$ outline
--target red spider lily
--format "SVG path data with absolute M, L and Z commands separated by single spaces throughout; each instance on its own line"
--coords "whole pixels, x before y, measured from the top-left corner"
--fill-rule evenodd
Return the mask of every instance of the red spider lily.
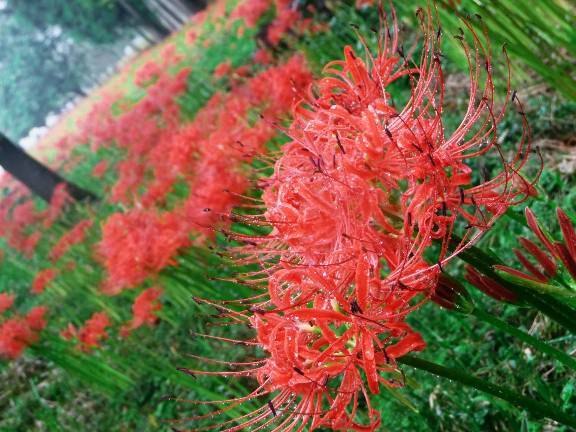
M 576 232 L 570 219 L 562 209 L 557 208 L 557 216 L 563 237 L 564 242 L 558 242 L 553 240 L 551 236 L 542 229 L 533 212 L 528 207 L 525 210 L 526 219 L 529 226 L 545 248 L 541 249 L 537 244 L 530 240 L 525 238 L 520 238 L 520 242 L 526 252 L 535 260 L 537 265 L 530 261 L 523 252 L 515 248 L 514 252 L 519 261 L 528 272 L 526 273 L 507 266 L 495 266 L 495 268 L 520 278 L 538 282 L 547 282 L 557 276 L 558 272 L 558 265 L 563 265 L 573 279 L 576 279 Z
M 38 341 L 39 337 L 39 333 L 43 330 L 46 325 L 46 321 L 44 317 L 47 309 L 42 306 L 33 309 L 24 317 L 17 316 L 9 319 L 0 324 L 0 356 L 10 359 L 16 359 L 21 355 L 25 348 Z
M 136 298 L 132 307 L 133 314 L 133 318 L 129 324 L 122 327 L 121 332 L 122 336 L 128 336 L 131 331 L 144 325 L 153 326 L 158 318 L 156 313 L 162 309 L 162 305 L 158 299 L 162 294 L 162 289 L 157 287 L 152 287 L 145 290 Z
M 56 269 L 49 268 L 38 272 L 32 284 L 31 292 L 35 294 L 39 294 L 43 292 L 46 288 L 48 284 L 52 282 L 56 277 L 58 273 Z
M 2 292 L 1 294 L 0 292 L 0 314 L 4 313 L 7 310 L 11 308 L 13 304 L 15 299 L 15 295 L 14 294 L 6 293 Z
M 78 329 L 70 323 L 67 328 L 60 333 L 65 340 L 77 339 L 77 347 L 79 350 L 86 351 L 99 347 L 102 340 L 108 338 L 108 333 L 105 329 L 111 325 L 109 317 L 105 312 L 95 312 L 84 324 L 84 326 Z
M 403 320 L 432 295 L 444 265 L 477 238 L 510 206 L 523 201 L 535 189 L 520 173 L 530 152 L 527 130 L 511 160 L 504 160 L 497 138 L 497 126 L 510 99 L 508 91 L 503 107 L 496 110 L 490 63 L 490 46 L 484 45 L 470 27 L 475 46 L 462 45 L 470 65 L 471 94 L 465 118 L 452 134 L 446 137 L 443 126 L 443 76 L 440 47 L 440 33 L 435 31 L 431 14 L 420 10 L 418 14 L 425 38 L 420 64 L 413 64 L 398 44 L 398 30 L 393 12 L 393 28 L 380 32 L 377 56 L 367 52 L 365 62 L 349 46 L 344 49 L 344 60 L 329 63 L 324 70 L 326 75 L 295 109 L 295 118 L 286 132 L 293 140 L 283 147 L 270 178 L 263 180 L 262 215 L 236 216 L 241 221 L 270 227 L 270 234 L 263 236 L 228 233 L 234 239 L 246 244 L 238 249 L 240 265 L 258 263 L 262 270 L 245 275 L 245 282 L 258 288 L 264 279 L 268 295 L 255 296 L 250 310 L 240 312 L 217 305 L 229 319 L 242 324 L 251 310 L 255 314 L 249 320 L 258 337 L 248 343 L 262 347 L 269 357 L 252 370 L 221 373 L 227 375 L 255 376 L 261 385 L 255 392 L 210 415 L 219 414 L 246 399 L 277 392 L 269 406 L 237 419 L 241 424 L 226 430 L 261 429 L 277 420 L 277 430 L 326 427 L 345 430 L 377 430 L 379 417 L 371 407 L 369 393 L 379 393 L 380 385 L 397 386 L 397 381 L 384 379 L 379 372 L 397 373 L 395 359 L 425 346 L 421 338 Z M 502 160 L 502 172 L 478 184 L 473 183 L 470 161 L 491 152 Z M 391 100 L 395 81 L 407 80 L 413 92 L 406 106 L 400 109 Z M 468 224 L 463 240 L 451 253 L 447 248 L 458 221 Z M 368 424 L 362 426 L 355 421 L 361 396 L 368 410 Z M 441 245 L 436 264 L 429 265 L 423 257 L 436 241 Z
M 227 61 L 222 63 L 216 67 L 213 74 L 215 78 L 221 78 L 226 76 L 229 75 L 232 70 L 232 66 L 230 62 L 231 61 Z
M 254 27 L 257 23 L 260 18 L 270 7 L 271 1 L 269 0 L 247 0 L 239 3 L 237 7 L 232 11 L 231 16 L 232 19 L 243 19 L 248 27 Z
M 83 241 L 87 230 L 93 225 L 93 221 L 88 219 L 79 222 L 69 231 L 63 235 L 53 247 L 50 253 L 50 257 L 52 261 L 57 261 L 67 252 L 69 248 Z
M 46 326 L 47 322 L 45 316 L 47 312 L 47 307 L 43 306 L 37 306 L 30 310 L 25 317 L 26 322 L 33 331 L 39 331 L 43 330 Z
M 179 249 L 189 244 L 189 233 L 186 222 L 176 214 L 134 209 L 124 214 L 116 213 L 107 220 L 102 228 L 102 239 L 97 247 L 99 256 L 107 272 L 108 278 L 102 288 L 103 292 L 110 295 L 118 294 L 123 288 L 132 287 L 142 282 L 148 277 L 154 275 L 169 264 L 173 263 L 173 259 Z

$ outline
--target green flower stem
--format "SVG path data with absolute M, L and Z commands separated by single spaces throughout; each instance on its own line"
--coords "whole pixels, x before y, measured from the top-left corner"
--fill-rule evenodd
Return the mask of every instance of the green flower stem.
M 428 372 L 437 376 L 451 380 L 476 389 L 504 400 L 517 407 L 525 410 L 539 417 L 546 417 L 556 421 L 564 425 L 576 428 L 576 418 L 567 414 L 548 402 L 534 400 L 517 393 L 509 388 L 493 384 L 463 372 L 459 369 L 449 368 L 417 357 L 409 356 L 405 356 L 397 359 L 399 363 L 421 370 Z
M 471 312 L 475 317 L 524 342 L 539 351 L 546 354 L 560 362 L 569 368 L 576 370 L 576 359 L 572 357 L 564 352 L 554 348 L 542 341 L 541 341 L 527 333 L 512 326 L 481 309 L 476 308 Z

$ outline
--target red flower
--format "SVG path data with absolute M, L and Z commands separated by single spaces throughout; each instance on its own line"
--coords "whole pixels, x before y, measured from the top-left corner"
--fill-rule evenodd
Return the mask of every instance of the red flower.
M 38 341 L 39 336 L 39 332 L 43 330 L 46 325 L 46 321 L 44 317 L 46 310 L 42 305 L 31 310 L 24 318 L 17 316 L 7 320 L 0 324 L 0 356 L 10 359 L 15 359 L 19 357 L 25 348 Z
M 11 308 L 13 304 L 15 299 L 15 295 L 13 294 L 6 293 L 2 292 L 1 294 L 0 292 L 0 314 L 4 313 L 7 310 Z
M 102 178 L 108 169 L 108 162 L 107 160 L 103 160 L 101 161 L 95 165 L 91 173 L 96 178 Z
M 359 57 L 350 46 L 344 49 L 344 60 L 329 63 L 324 69 L 326 74 L 294 109 L 294 120 L 286 132 L 293 140 L 282 147 L 271 177 L 261 180 L 263 214 L 237 217 L 244 222 L 268 226 L 270 234 L 261 236 L 230 233 L 232 239 L 246 244 L 237 249 L 240 265 L 258 264 L 262 270 L 245 275 L 246 283 L 258 285 L 267 278 L 268 295 L 252 298 L 250 311 L 227 310 L 224 302 L 216 305 L 224 316 L 240 323 L 248 321 L 256 332 L 256 339 L 246 342 L 262 348 L 268 356 L 246 371 L 222 372 L 226 375 L 255 376 L 260 383 L 256 395 L 271 395 L 269 415 L 264 408 L 243 417 L 238 429 L 265 428 L 279 412 L 280 429 L 328 427 L 332 429 L 374 431 L 381 421 L 371 405 L 369 393 L 378 394 L 381 386 L 402 386 L 395 358 L 424 348 L 424 341 L 404 321 L 407 315 L 432 296 L 441 270 L 467 244 L 474 241 L 510 206 L 522 201 L 534 190 L 519 172 L 526 162 L 530 148 L 525 135 L 512 161 L 503 161 L 502 173 L 477 184 L 473 182 L 470 160 L 490 152 L 501 155 L 497 138 L 497 125 L 504 113 L 495 109 L 489 51 L 473 33 L 474 47 L 463 46 L 472 66 L 471 95 L 465 118 L 451 136 L 445 136 L 443 125 L 443 79 L 439 34 L 433 30 L 432 19 L 421 10 L 418 15 L 426 32 L 421 65 L 411 65 L 398 43 L 398 29 L 394 18 L 393 29 L 383 31 L 378 53 Z M 410 80 L 412 92 L 406 107 L 395 106 L 390 92 L 398 79 Z M 459 219 L 468 223 L 462 244 L 449 252 L 448 245 Z M 357 412 L 363 398 L 368 411 L 367 424 L 359 424 Z M 441 245 L 432 266 L 424 258 L 435 249 L 434 241 Z M 483 88 L 477 78 L 481 73 L 488 75 Z M 486 56 L 475 62 L 471 55 L 477 52 Z
M 39 294 L 43 292 L 47 286 L 57 275 L 57 270 L 51 268 L 45 269 L 37 273 L 35 278 L 33 282 L 31 291 L 35 294 Z
M 95 348 L 100 347 L 101 341 L 109 336 L 106 330 L 111 324 L 109 317 L 105 312 L 95 312 L 85 323 L 83 327 L 77 329 L 70 323 L 67 328 L 61 332 L 61 336 L 66 340 L 77 339 L 77 348 L 83 351 L 88 351 Z
M 132 307 L 133 315 L 132 321 L 127 325 L 122 328 L 121 332 L 124 336 L 128 335 L 130 331 L 140 327 L 143 325 L 153 326 L 156 322 L 158 318 L 156 313 L 162 309 L 162 305 L 158 300 L 162 293 L 162 288 L 152 287 L 145 290 L 136 298 Z
M 52 249 L 50 253 L 50 257 L 52 261 L 56 261 L 61 258 L 61 256 L 65 254 L 69 248 L 76 244 L 81 243 L 84 239 L 86 232 L 92 225 L 93 221 L 88 219 L 79 222 L 69 231 L 63 235 Z
M 60 215 L 62 211 L 68 204 L 72 202 L 72 199 L 67 190 L 66 183 L 60 183 L 55 188 L 52 196 L 50 201 L 50 205 L 46 213 L 43 223 L 45 227 L 50 227 L 56 220 Z
M 228 61 L 222 63 L 216 67 L 213 74 L 215 78 L 221 78 L 227 76 L 231 73 L 232 69 L 231 63 Z
M 540 241 L 545 249 L 541 249 L 537 244 L 526 238 L 520 237 L 520 243 L 524 249 L 535 262 L 531 261 L 521 250 L 515 248 L 514 252 L 522 266 L 529 272 L 526 273 L 507 266 L 494 266 L 499 270 L 506 272 L 516 277 L 539 282 L 547 282 L 551 279 L 557 276 L 559 264 L 564 267 L 574 280 L 576 277 L 576 232 L 570 219 L 562 209 L 557 208 L 557 216 L 564 240 L 564 242 L 555 242 L 552 237 L 542 229 L 533 212 L 527 207 L 525 211 L 527 223 L 533 232 Z
M 38 336 L 22 318 L 17 317 L 4 321 L 0 326 L 0 356 L 1 356 L 11 359 L 17 359 L 27 347 L 38 340 Z
M 124 214 L 118 213 L 111 216 L 105 223 L 102 229 L 102 239 L 98 246 L 98 253 L 108 274 L 108 278 L 102 289 L 107 294 L 118 294 L 123 288 L 132 287 L 142 282 L 149 276 L 154 275 L 165 267 L 173 263 L 173 259 L 179 249 L 189 244 L 189 234 L 186 223 L 179 215 L 170 213 L 163 213 L 134 209 Z
M 32 330 L 36 331 L 40 331 L 44 329 L 47 323 L 45 317 L 47 311 L 47 307 L 43 306 L 37 306 L 29 311 L 25 318 L 26 322 Z

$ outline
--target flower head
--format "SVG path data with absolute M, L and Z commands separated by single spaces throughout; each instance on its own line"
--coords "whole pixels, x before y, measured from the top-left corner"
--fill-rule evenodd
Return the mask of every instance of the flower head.
M 526 134 L 510 160 L 504 160 L 498 144 L 497 126 L 511 97 L 507 93 L 503 107 L 497 110 L 491 72 L 491 53 L 470 28 L 475 46 L 461 42 L 471 66 L 469 107 L 463 120 L 451 134 L 444 132 L 443 78 L 439 32 L 435 31 L 431 11 L 419 10 L 418 14 L 424 34 L 423 53 L 419 65 L 406 56 L 399 43 L 394 11 L 392 28 L 381 31 L 377 53 L 360 57 L 350 45 L 344 49 L 344 59 L 331 62 L 324 69 L 325 74 L 295 107 L 293 123 L 285 131 L 292 140 L 282 147 L 271 176 L 260 181 L 262 192 L 261 214 L 237 215 L 238 220 L 270 228 L 267 236 L 231 232 L 231 238 L 245 244 L 237 249 L 240 264 L 258 264 L 261 270 L 244 275 L 244 282 L 266 291 L 247 301 L 252 307 L 241 311 L 218 304 L 223 315 L 239 322 L 249 322 L 257 336 L 248 342 L 263 349 L 267 356 L 248 370 L 222 373 L 255 376 L 260 386 L 247 399 L 268 394 L 270 415 L 265 407 L 239 419 L 240 425 L 231 429 L 262 428 L 276 419 L 285 430 L 326 427 L 341 430 L 376 430 L 381 420 L 370 404 L 370 394 L 379 394 L 381 387 L 403 385 L 395 359 L 425 347 L 423 339 L 405 322 L 405 317 L 433 295 L 443 266 L 484 232 L 510 206 L 523 201 L 534 189 L 521 173 L 530 149 Z M 490 152 L 502 159 L 502 171 L 490 179 L 474 183 L 471 161 Z M 412 92 L 405 106 L 396 106 L 392 94 L 402 80 L 408 84 Z M 454 248 L 449 244 L 455 229 L 466 223 L 462 242 Z M 367 424 L 361 424 L 357 418 L 360 405 L 367 406 Z M 437 254 L 432 263 L 427 262 L 432 253 Z

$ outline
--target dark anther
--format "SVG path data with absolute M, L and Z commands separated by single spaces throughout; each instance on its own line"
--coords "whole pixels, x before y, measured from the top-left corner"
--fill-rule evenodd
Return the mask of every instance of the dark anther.
M 303 371 L 297 367 L 293 367 L 293 370 L 297 373 L 303 376 L 305 375 Z
M 263 309 L 255 307 L 251 307 L 250 310 L 252 312 L 256 314 L 264 314 L 267 312 Z
M 488 167 L 484 166 L 482 169 L 482 171 L 483 177 L 485 182 L 488 182 L 490 178 L 490 169 L 489 171 Z
M 444 270 L 442 266 L 440 261 L 438 261 L 437 264 L 441 272 L 444 272 Z
M 397 48 L 397 52 L 401 58 L 405 59 L 405 57 L 404 50 L 402 45 L 401 45 Z
M 340 149 L 343 154 L 347 154 L 346 153 L 342 144 L 339 136 L 337 132 L 334 132 L 335 138 L 336 136 L 337 143 Z
M 273 405 L 272 401 L 268 401 L 267 403 L 269 408 L 272 413 L 275 418 L 277 415 L 275 408 Z
M 350 303 L 351 312 L 354 314 L 362 314 L 362 311 L 359 305 L 356 300 L 352 300 Z
M 181 368 L 177 368 L 177 370 L 191 376 L 192 377 L 196 379 L 196 375 L 190 370 L 186 368 L 180 367 Z
M 390 140 L 393 140 L 393 137 L 391 131 L 387 128 L 389 127 L 385 127 L 384 129 L 386 134 Z
M 412 224 L 412 216 L 411 212 L 409 212 L 407 213 L 408 225 L 411 226 Z
M 212 210 L 209 208 L 204 208 L 203 211 L 205 212 L 209 212 Z
M 437 31 L 437 38 L 440 38 L 442 33 L 442 29 L 440 25 L 439 24 Z
M 445 216 L 447 215 L 447 206 L 446 202 L 442 202 L 442 215 Z
M 460 199 L 460 204 L 463 204 L 465 200 L 465 198 L 464 189 L 461 187 L 459 187 Z
M 512 93 L 511 99 L 513 100 L 517 99 L 517 90 L 513 90 Z
M 431 154 L 429 153 L 428 152 L 428 157 L 433 166 L 436 166 L 433 158 Z

